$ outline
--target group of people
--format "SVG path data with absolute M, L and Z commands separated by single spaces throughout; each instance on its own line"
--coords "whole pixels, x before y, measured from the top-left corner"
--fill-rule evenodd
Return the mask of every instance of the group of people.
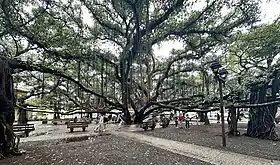
M 113 119 L 112 115 L 106 116 L 105 113 L 101 113 L 99 114 L 98 114 L 96 122 L 97 125 L 95 129 L 96 132 L 104 132 L 106 129 L 106 125 L 110 120 L 114 120 Z M 122 119 L 117 119 L 117 120 L 121 120 L 122 122 Z M 119 116 L 117 117 L 119 118 Z M 121 121 L 120 123 L 122 123 Z
M 184 117 L 182 113 L 179 113 L 178 117 L 176 113 L 173 118 L 174 118 L 176 128 L 178 128 L 178 126 L 181 128 L 183 128 L 183 121 L 185 121 L 185 126 L 186 128 L 190 128 L 190 121 L 191 119 L 187 113 Z

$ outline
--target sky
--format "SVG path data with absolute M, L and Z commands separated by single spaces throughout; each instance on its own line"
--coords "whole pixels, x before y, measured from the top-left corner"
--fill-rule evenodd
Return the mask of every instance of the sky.
M 262 9 L 261 18 L 261 23 L 268 23 L 274 20 L 279 16 L 280 16 L 280 1 L 278 0 L 271 0 L 271 2 L 265 2 L 268 0 L 262 0 L 261 11 Z M 160 46 L 156 45 L 154 47 L 154 53 L 156 57 L 165 58 L 169 56 L 169 52 L 173 49 L 181 49 L 183 48 L 183 44 L 181 42 L 177 41 L 170 41 L 168 42 L 164 42 L 159 45 Z

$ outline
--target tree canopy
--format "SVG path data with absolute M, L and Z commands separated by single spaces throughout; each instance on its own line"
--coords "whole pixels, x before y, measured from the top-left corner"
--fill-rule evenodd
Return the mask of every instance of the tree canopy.
M 16 83 L 23 83 L 27 86 L 34 82 L 33 93 L 48 95 L 56 99 L 49 106 L 54 107 L 54 102 L 61 102 L 58 100 L 70 100 L 71 104 L 66 102 L 59 106 L 64 110 L 76 107 L 87 110 L 104 108 L 109 109 L 118 109 L 122 111 L 127 122 L 132 120 L 128 109 L 132 108 L 137 120 L 141 121 L 143 117 L 153 112 L 157 109 L 183 109 L 187 110 L 196 102 L 200 102 L 208 96 L 214 97 L 216 90 L 214 81 L 208 73 L 209 64 L 212 60 L 221 58 L 218 52 L 227 50 L 228 41 L 237 39 L 232 48 L 239 53 L 243 51 L 233 47 L 245 48 L 244 44 L 255 34 L 259 34 L 258 29 L 252 30 L 248 34 L 240 35 L 236 33 L 241 29 L 249 29 L 258 21 L 260 12 L 259 8 L 260 2 L 253 0 L 233 0 L 227 1 L 219 0 L 197 1 L 176 0 L 172 1 L 166 0 L 157 1 L 153 0 L 123 0 L 119 1 L 103 0 L 88 1 L 84 0 L 40 0 L 32 1 L 28 0 L 20 1 L 1 0 L 0 20 L 1 59 L 8 60 L 11 66 L 15 71 L 18 78 Z M 156 44 L 177 39 L 185 45 L 182 49 L 172 51 L 167 59 L 160 59 L 154 55 L 153 49 Z M 251 48 L 246 57 L 253 56 L 257 50 L 253 50 L 254 44 L 265 46 L 261 41 L 246 46 Z M 278 53 L 271 51 L 275 47 L 266 47 L 261 54 L 266 53 L 270 50 L 274 56 Z M 266 36 L 267 40 L 276 41 L 271 38 Z M 278 27 L 270 27 L 276 31 Z M 272 45 L 264 41 L 267 46 Z M 271 32 L 264 29 L 260 31 Z

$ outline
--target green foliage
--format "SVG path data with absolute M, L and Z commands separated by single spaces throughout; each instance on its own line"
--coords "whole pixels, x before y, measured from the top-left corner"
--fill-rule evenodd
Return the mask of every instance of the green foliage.
M 271 24 L 264 24 L 259 26 L 252 29 L 248 32 L 243 34 L 239 34 L 233 37 L 232 42 L 229 49 L 231 53 L 234 57 L 229 58 L 235 58 L 235 61 L 239 61 L 240 65 L 244 67 L 245 69 L 254 68 L 260 69 L 262 71 L 267 71 L 272 69 L 278 65 L 278 59 L 274 58 L 280 53 L 280 29 L 279 31 L 280 24 L 279 22 L 275 22 Z
M 39 0 L 35 2 L 27 0 L 23 2 L 5 0 L 5 5 L 1 6 L 0 12 L 1 16 L 0 31 L 7 30 L 7 38 L 0 37 L 8 46 L 3 46 L 11 57 L 27 63 L 30 70 L 37 70 L 47 73 L 43 76 L 37 72 L 30 74 L 25 72 L 19 73 L 20 77 L 17 82 L 22 82 L 27 86 L 32 86 L 36 87 L 35 91 L 42 91 L 46 88 L 51 88 L 58 77 L 62 77 L 57 89 L 52 93 L 45 96 L 40 104 L 44 103 L 54 107 L 54 102 L 62 103 L 58 105 L 65 109 L 71 109 L 75 106 L 87 105 L 87 107 L 98 104 L 103 101 L 112 106 L 124 109 L 135 100 L 143 101 L 135 106 L 139 109 L 150 101 L 157 101 L 159 96 L 163 99 L 169 99 L 171 95 L 176 97 L 205 92 L 206 84 L 204 78 L 199 74 L 202 70 L 207 72 L 208 62 L 217 56 L 210 56 L 211 51 L 215 51 L 221 49 L 228 37 L 234 34 L 236 29 L 245 28 L 255 23 L 259 16 L 259 1 L 251 0 L 246 1 L 240 0 L 211 0 L 203 2 L 195 0 L 163 0 L 119 1 L 103 0 L 81 1 L 47 1 Z M 161 61 L 155 58 L 152 49 L 155 44 L 172 40 L 176 40 L 184 42 L 184 48 L 173 51 L 169 58 Z M 213 97 L 216 92 L 210 75 L 206 75 L 207 83 Z M 238 68 L 232 65 L 231 70 Z M 88 92 L 81 94 L 82 89 Z M 22 53 L 13 53 L 26 50 Z M 236 60 L 233 56 L 230 60 Z M 31 5 L 32 10 L 28 11 Z

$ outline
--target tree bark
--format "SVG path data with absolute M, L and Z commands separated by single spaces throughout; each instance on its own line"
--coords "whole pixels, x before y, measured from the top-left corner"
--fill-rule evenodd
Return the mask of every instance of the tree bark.
M 237 130 L 238 114 L 236 112 L 236 108 L 234 107 L 230 107 L 229 110 L 228 124 L 229 130 L 228 135 L 239 136 L 240 134 L 241 133 Z
M 8 64 L 4 61 L 0 61 L 0 159 L 10 155 L 10 154 L 14 154 L 17 153 L 17 150 L 19 139 L 16 145 L 16 140 L 17 136 L 14 134 L 13 129 L 13 123 L 15 118 L 14 113 L 15 100 L 14 98 L 13 79 L 11 74 L 12 70 L 10 69 Z
M 144 113 L 140 112 L 137 112 L 135 113 L 134 124 L 139 124 L 143 123 L 144 118 L 144 116 L 145 118 Z
M 275 110 L 277 107 L 277 105 L 273 105 L 269 106 L 259 107 L 254 108 L 250 108 L 249 112 L 250 114 L 250 119 L 248 123 L 246 135 L 252 137 L 264 139 L 274 140 L 278 140 L 278 137 L 275 130 Z M 256 85 L 251 88 L 250 99 L 250 104 L 261 103 L 267 102 L 267 92 L 268 82 L 265 83 L 260 85 Z M 278 92 L 278 81 L 272 81 L 272 96 L 276 96 L 276 92 Z
M 125 64 L 125 59 L 123 59 L 120 64 L 121 81 L 121 88 L 122 102 L 123 108 L 122 106 L 123 111 L 123 115 L 125 123 L 127 124 L 131 124 L 131 116 L 128 108 L 129 98 L 127 97 L 131 97 L 129 95 L 129 90 L 128 77 L 128 73 L 126 73 L 125 65 L 126 63 Z
M 127 82 L 122 82 L 121 87 L 122 85 L 122 98 L 123 108 L 123 112 L 126 125 L 127 124 L 131 124 L 131 117 L 128 107 L 128 96 L 129 98 L 128 94 L 129 90 L 128 92 L 128 86 Z

